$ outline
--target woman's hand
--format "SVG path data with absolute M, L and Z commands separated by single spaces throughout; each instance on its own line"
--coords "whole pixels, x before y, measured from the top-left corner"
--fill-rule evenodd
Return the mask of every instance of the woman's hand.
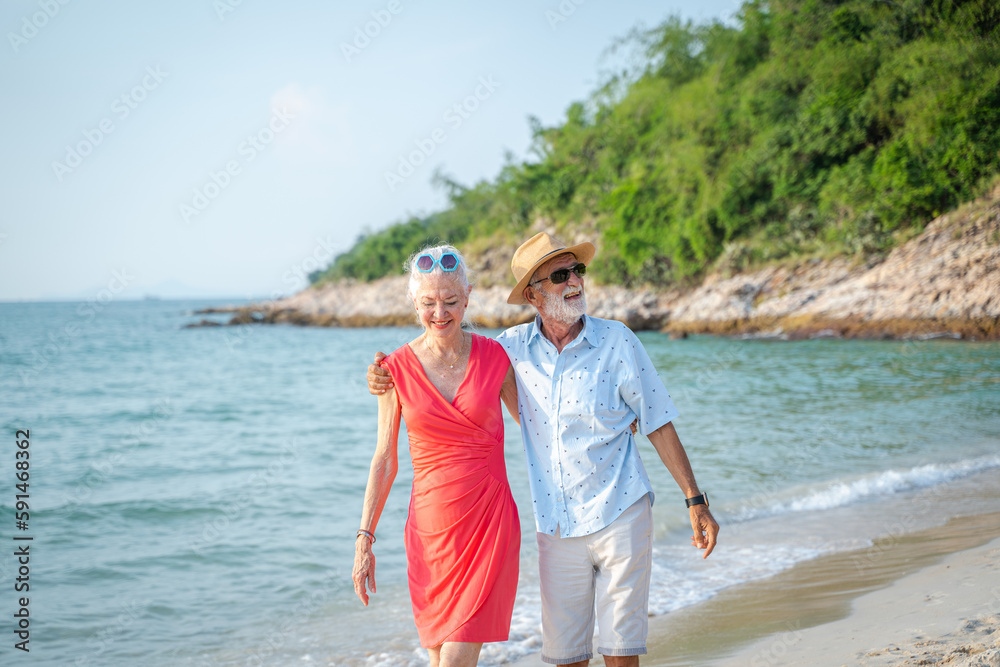
M 356 541 L 356 550 L 353 571 L 353 579 L 355 592 L 366 607 L 369 601 L 368 587 L 373 595 L 376 591 L 376 586 L 374 573 L 375 569 L 375 558 L 372 551 L 372 543 L 362 535 Z

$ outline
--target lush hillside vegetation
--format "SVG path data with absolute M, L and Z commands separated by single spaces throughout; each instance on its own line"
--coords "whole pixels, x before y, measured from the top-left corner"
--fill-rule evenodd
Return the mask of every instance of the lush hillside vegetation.
M 398 272 L 406 256 L 426 242 L 444 239 L 474 249 L 519 238 L 539 215 L 561 224 L 594 224 L 604 246 L 596 277 L 606 282 L 667 284 L 693 277 L 716 261 L 739 268 L 792 255 L 881 252 L 921 228 L 930 218 L 978 194 L 1000 169 L 1000 4 L 995 0 L 754 0 L 743 5 L 736 26 L 685 23 L 673 18 L 653 30 L 635 32 L 621 46 L 636 50 L 638 66 L 608 81 L 585 102 L 571 105 L 562 126 L 533 126 L 533 160 L 506 165 L 494 180 L 466 187 L 439 176 L 437 181 L 449 191 L 450 207 L 424 219 L 413 219 L 362 237 L 313 281 L 352 277 L 366 280 Z

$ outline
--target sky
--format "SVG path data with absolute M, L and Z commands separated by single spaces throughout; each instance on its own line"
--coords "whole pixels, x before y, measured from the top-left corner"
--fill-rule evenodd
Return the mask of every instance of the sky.
M 587 98 L 621 59 L 607 49 L 636 26 L 654 27 L 673 14 L 698 22 L 733 19 L 740 1 L 541 0 L 476 3 L 382 0 L 350 2 L 235 0 L 179 0 L 152 3 L 68 0 L 5 0 L 0 6 L 0 203 L 0 301 L 60 299 L 86 300 L 110 291 L 116 298 L 173 297 L 262 298 L 291 294 L 307 286 L 306 276 L 349 248 L 361 233 L 446 207 L 446 195 L 431 183 L 435 169 L 466 185 L 497 176 L 508 152 L 517 160 L 529 159 L 529 115 L 549 126 L 561 123 L 570 104 Z

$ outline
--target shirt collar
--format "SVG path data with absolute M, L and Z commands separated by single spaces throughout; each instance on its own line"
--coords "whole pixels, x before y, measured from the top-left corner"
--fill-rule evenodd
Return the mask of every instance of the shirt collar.
M 594 320 L 585 314 L 583 316 L 584 326 L 581 332 L 567 347 L 570 347 L 585 340 L 593 347 L 597 347 L 599 340 Z M 537 339 L 545 338 L 541 333 L 542 320 L 537 312 L 527 342 L 529 346 Z
M 593 348 L 599 346 L 599 341 L 596 323 L 591 317 L 584 315 L 584 321 L 583 338 L 587 340 Z

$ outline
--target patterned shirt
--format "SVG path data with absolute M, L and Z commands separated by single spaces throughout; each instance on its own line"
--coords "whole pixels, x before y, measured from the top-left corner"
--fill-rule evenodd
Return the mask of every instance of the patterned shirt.
M 553 536 L 558 528 L 562 538 L 589 535 L 605 527 L 646 493 L 653 501 L 653 492 L 630 429 L 631 423 L 638 417 L 639 429 L 646 436 L 679 415 L 640 340 L 621 322 L 585 316 L 583 331 L 560 352 L 540 331 L 540 317 L 536 321 L 508 329 L 497 338 L 506 351 L 516 374 L 522 438 L 526 455 L 537 530 Z

